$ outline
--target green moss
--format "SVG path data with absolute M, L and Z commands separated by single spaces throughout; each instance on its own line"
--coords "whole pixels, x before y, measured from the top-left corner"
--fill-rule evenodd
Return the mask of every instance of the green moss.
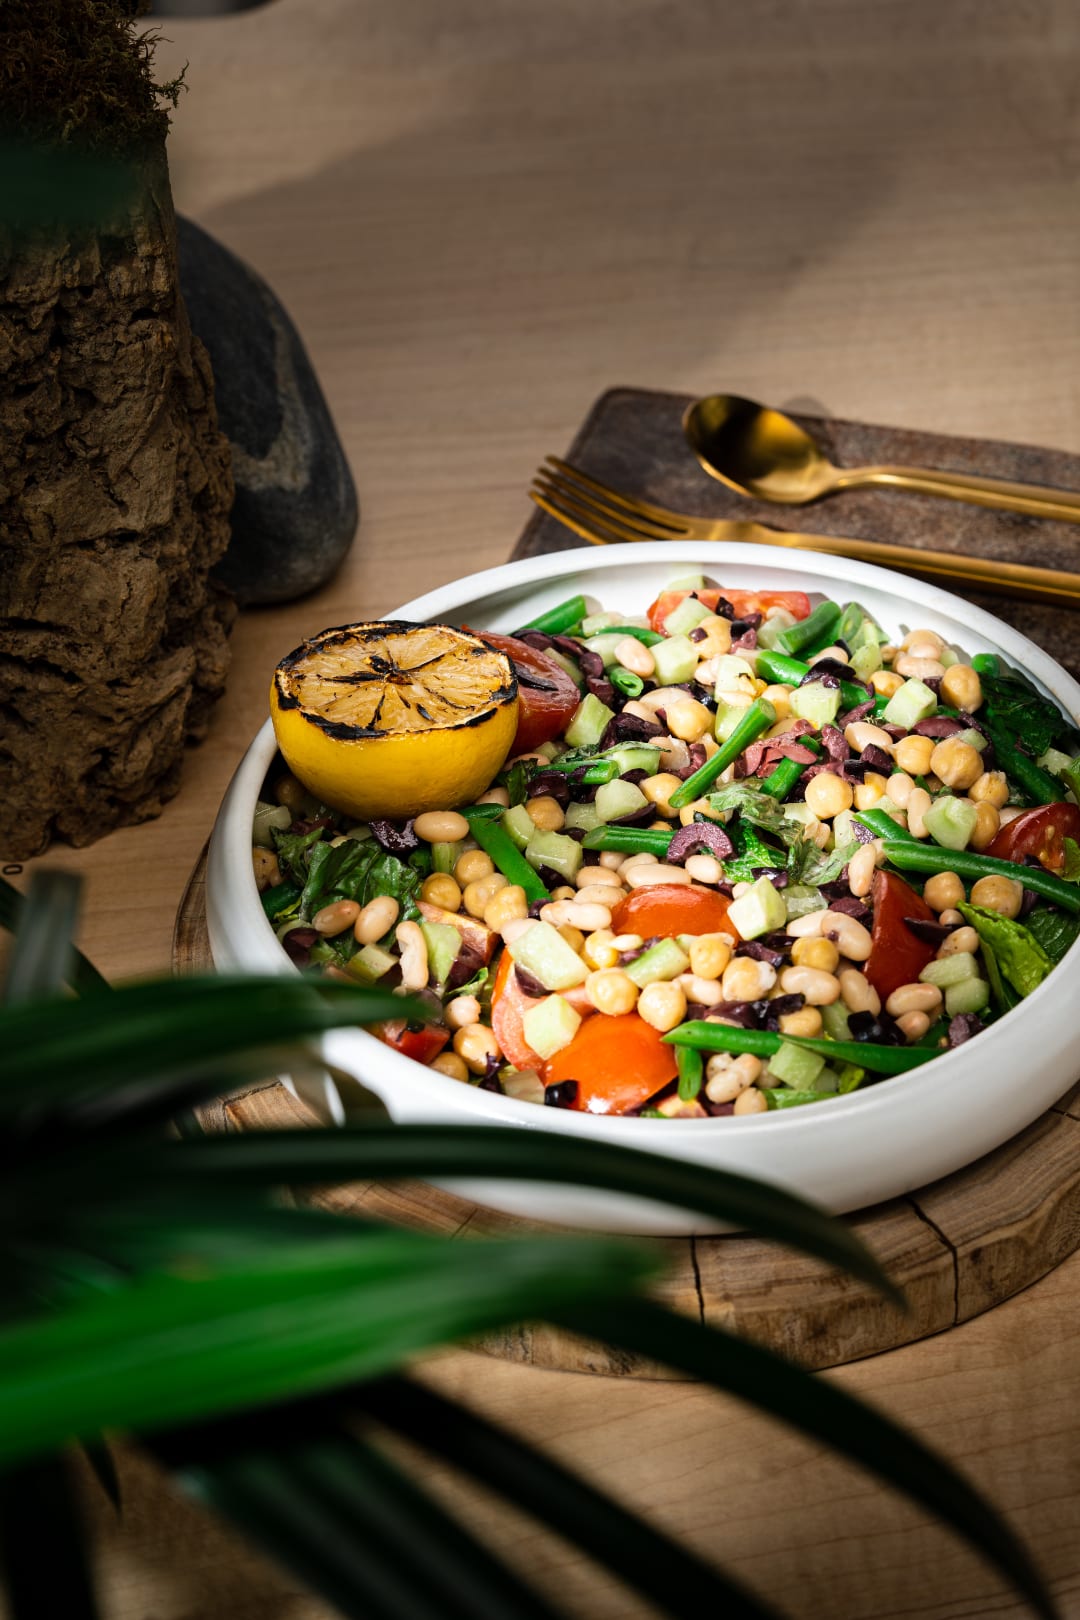
M 164 140 L 168 125 L 167 106 L 176 104 L 183 77 L 160 85 L 153 76 L 153 56 L 158 34 L 139 30 L 136 19 L 148 8 L 147 0 L 0 0 L 0 135 L 45 149 L 67 148 L 98 155 L 127 156 Z

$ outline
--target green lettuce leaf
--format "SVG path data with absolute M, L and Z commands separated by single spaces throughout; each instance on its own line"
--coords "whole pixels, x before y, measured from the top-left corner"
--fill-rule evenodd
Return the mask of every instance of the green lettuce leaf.
M 352 899 L 362 906 L 378 895 L 388 895 L 398 900 L 402 917 L 408 919 L 418 917 L 417 899 L 424 877 L 430 869 L 430 854 L 425 850 L 417 851 L 405 861 L 387 852 L 373 839 L 360 842 L 349 839 L 333 847 L 325 842 L 312 850 L 300 908 L 301 917 L 309 918 L 325 905 L 339 899 Z
M 1026 919 L 1026 926 L 1054 964 L 1058 963 L 1071 947 L 1080 933 L 1080 917 L 1061 910 L 1038 906 Z
M 1073 838 L 1065 837 L 1063 841 L 1064 862 L 1062 870 L 1057 874 L 1066 881 L 1073 882 L 1080 882 L 1080 845 Z
M 786 830 L 795 826 L 792 820 L 784 816 L 781 804 L 772 796 L 761 792 L 762 782 L 756 778 L 749 778 L 725 784 L 708 797 L 711 814 L 716 816 L 729 811 L 737 811 L 745 822 L 769 831 L 787 841 Z
M 962 902 L 958 908 L 966 921 L 972 925 L 993 954 L 1001 974 L 1023 997 L 1031 993 L 1053 969 L 1053 962 L 1035 936 L 1025 925 L 994 912 Z
M 326 829 L 321 825 L 306 833 L 295 833 L 271 827 L 271 834 L 280 869 L 285 877 L 302 889 L 306 886 L 314 851 L 318 846 L 326 847 L 324 836 Z
M 1034 758 L 1043 754 L 1053 744 L 1064 745 L 1067 752 L 1074 752 L 1077 733 L 1055 703 L 1043 695 L 1018 669 L 999 670 L 997 674 L 985 673 L 980 676 L 986 713 L 989 719 L 1006 729 L 1014 739 L 1022 742 L 1027 752 Z

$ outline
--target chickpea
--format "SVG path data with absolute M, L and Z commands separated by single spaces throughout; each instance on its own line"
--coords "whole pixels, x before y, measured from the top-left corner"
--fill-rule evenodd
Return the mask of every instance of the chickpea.
M 484 851 L 477 849 L 464 852 L 457 860 L 454 870 L 454 876 L 462 891 L 470 883 L 488 876 L 495 870 L 493 861 Z
M 778 722 L 789 719 L 791 715 L 790 696 L 793 689 L 790 685 L 778 684 L 767 685 L 761 695 L 769 701 L 774 709 Z
M 780 976 L 780 984 L 784 993 L 798 993 L 803 995 L 810 1006 L 832 1005 L 840 996 L 840 986 L 836 975 L 830 972 L 809 967 L 796 965 L 782 970 Z
M 563 827 L 565 818 L 562 808 L 552 795 L 540 795 L 525 802 L 525 809 L 537 828 L 546 831 L 557 831 Z
M 876 694 L 890 698 L 896 694 L 904 684 L 903 677 L 889 670 L 881 669 L 872 673 L 870 677 L 870 683 Z M 884 649 L 882 651 L 884 657 Z
M 720 615 L 710 615 L 701 621 L 698 627 L 706 633 L 704 639 L 697 644 L 702 651 L 702 658 L 710 658 L 725 655 L 731 650 L 731 622 Z
M 451 1051 L 441 1053 L 432 1060 L 429 1067 L 459 1082 L 467 1082 L 469 1071 L 465 1062 L 459 1055 Z
M 853 801 L 856 809 L 863 810 L 872 808 L 885 796 L 888 789 L 888 780 L 877 772 L 867 772 L 862 782 L 854 786 Z
M 852 785 L 841 777 L 827 770 L 812 778 L 806 785 L 805 800 L 812 813 L 822 821 L 829 820 L 852 806 L 854 797 Z
M 686 1015 L 686 997 L 680 986 L 672 982 L 656 981 L 645 986 L 638 997 L 636 1010 L 639 1016 L 652 1027 L 665 1033 L 676 1027 Z
M 1000 811 L 1007 803 L 1009 792 L 1007 781 L 1004 772 L 997 770 L 982 773 L 969 789 L 969 795 L 976 804 L 988 803 Z
M 788 1035 L 815 1037 L 820 1035 L 823 1027 L 822 1015 L 815 1006 L 807 1005 L 798 1011 L 781 1016 L 779 1020 L 780 1033 Z
M 937 952 L 938 959 L 960 952 L 964 952 L 974 954 L 979 945 L 979 936 L 974 928 L 966 925 L 962 925 L 954 929 L 943 941 Z
M 701 1118 L 708 1117 L 706 1111 L 696 1099 L 688 1101 L 679 1098 L 677 1094 L 672 1094 L 662 1100 L 657 1106 L 657 1112 L 666 1118 Z
M 585 983 L 585 990 L 589 1000 L 598 1012 L 610 1016 L 619 1016 L 633 1011 L 639 996 L 638 988 L 625 972 L 614 967 L 590 973 Z
M 478 999 L 472 995 L 462 995 L 455 998 L 448 1003 L 445 1010 L 445 1020 L 452 1030 L 479 1023 L 481 1016 L 481 1007 Z
M 310 804 L 310 795 L 296 777 L 290 774 L 285 774 L 276 783 L 275 794 L 278 804 L 283 805 L 297 815 L 302 815 Z
M 431 873 L 424 881 L 421 888 L 421 898 L 427 903 L 455 913 L 461 905 L 462 891 L 454 877 L 441 873 Z
M 624 636 L 613 648 L 616 662 L 644 679 L 651 678 L 655 671 L 655 660 L 651 650 L 636 638 L 631 636 Z
M 912 982 L 900 986 L 891 993 L 885 1004 L 886 1011 L 891 1016 L 898 1018 L 907 1013 L 915 1011 L 936 1015 L 942 1004 L 942 992 L 936 985 Z
M 500 889 L 508 886 L 508 881 L 502 873 L 493 872 L 487 876 L 467 884 L 463 892 L 462 900 L 464 908 L 469 915 L 479 920 L 483 919 L 485 911 Z
M 608 928 L 592 932 L 585 940 L 582 951 L 583 958 L 588 966 L 596 971 L 614 967 L 617 962 L 619 951 L 614 942 L 615 937 Z
M 971 901 L 973 905 L 997 912 L 1006 918 L 1013 919 L 1019 914 L 1023 897 L 1023 886 L 1020 881 L 997 875 L 979 878 L 971 889 Z
M 864 721 L 858 721 L 846 726 L 844 733 L 845 740 L 855 752 L 860 752 L 868 746 L 876 746 L 891 754 L 894 746 L 893 739 L 880 727 Z
M 734 1101 L 733 1114 L 739 1116 L 757 1114 L 768 1110 L 768 1103 L 763 1093 L 755 1087 L 749 1087 L 740 1094 Z
M 946 669 L 941 682 L 941 697 L 948 704 L 960 710 L 972 713 L 981 706 L 983 699 L 980 677 L 969 664 L 957 663 Z
M 674 820 L 678 813 L 670 807 L 670 798 L 682 785 L 681 779 L 670 773 L 664 772 L 646 778 L 639 784 L 640 790 L 648 801 L 656 806 L 663 816 Z
M 912 776 L 926 775 L 930 769 L 930 764 L 934 743 L 931 738 L 916 734 L 911 734 L 895 742 L 893 757 L 898 767 Z
M 725 1001 L 753 1001 L 767 994 L 777 980 L 776 971 L 768 963 L 759 962 L 752 958 L 734 956 L 724 971 L 722 977 L 722 987 Z
M 472 1073 L 480 1075 L 486 1073 L 488 1057 L 501 1058 L 501 1052 L 492 1029 L 478 1023 L 459 1028 L 453 1036 L 453 1050 Z
M 908 830 L 918 839 L 929 837 L 929 830 L 925 827 L 924 817 L 932 802 L 930 793 L 923 789 L 916 787 L 909 796 L 906 808 Z
M 360 912 L 354 924 L 354 937 L 360 945 L 376 942 L 386 934 L 397 922 L 400 910 L 398 901 L 390 896 L 376 896 Z
M 909 1043 L 921 1039 L 927 1032 L 930 1026 L 930 1019 L 926 1012 L 915 1010 L 903 1014 L 895 1021 Z
M 450 843 L 459 842 L 469 836 L 470 828 L 466 818 L 455 811 L 432 811 L 423 813 L 415 818 L 413 826 L 417 836 L 431 843 Z
M 834 974 L 839 964 L 839 952 L 832 940 L 820 936 L 797 939 L 792 948 L 792 963 L 797 966 L 803 966 Z
M 762 1073 L 761 1060 L 751 1054 L 714 1053 L 707 1059 L 706 1068 L 705 1094 L 713 1103 L 723 1103 L 733 1101 L 743 1092 L 756 1084 Z
M 581 930 L 569 923 L 558 926 L 557 931 L 562 939 L 567 943 L 576 954 L 581 954 L 584 944 L 585 937 Z
M 870 1011 L 876 1016 L 881 1010 L 880 999 L 877 992 L 861 971 L 853 967 L 841 969 L 838 976 L 841 999 L 849 1012 L 859 1012 Z
M 971 744 L 960 741 L 954 736 L 942 740 L 935 746 L 931 759 L 931 771 L 947 786 L 965 792 L 983 773 L 981 754 Z
M 992 842 L 1000 827 L 1000 816 L 996 806 L 983 801 L 976 805 L 976 823 L 969 839 L 970 847 L 977 851 L 985 850 Z
M 679 820 L 681 825 L 688 825 L 692 823 L 696 812 L 708 813 L 710 808 L 707 797 L 703 797 L 682 808 L 679 812 Z
M 277 855 L 272 851 L 256 844 L 252 849 L 253 867 L 257 888 L 261 892 L 270 887 L 278 887 L 282 881 L 282 876 Z
M 958 875 L 951 871 L 942 871 L 928 878 L 924 886 L 923 897 L 932 909 L 940 913 L 957 907 L 965 898 L 964 886 Z
M 576 891 L 569 885 L 563 884 L 555 887 L 552 891 L 552 899 L 555 901 L 572 900 L 576 898 Z
M 711 728 L 713 719 L 712 712 L 702 704 L 688 696 L 683 702 L 671 704 L 666 711 L 669 732 L 674 736 L 686 742 L 696 742 Z
M 356 901 L 347 899 L 328 904 L 319 910 L 312 919 L 312 926 L 322 936 L 333 937 L 353 927 L 362 910 Z
M 483 913 L 483 920 L 486 926 L 499 934 L 508 922 L 525 918 L 528 914 L 528 901 L 524 890 L 520 885 L 508 885 L 497 891 Z
M 945 927 L 954 928 L 960 927 L 963 923 L 963 916 L 959 910 L 952 908 L 947 908 L 940 912 L 938 919 Z
M 890 801 L 899 808 L 906 808 L 909 799 L 916 786 L 911 776 L 903 771 L 896 771 L 887 780 L 887 791 Z
M 689 948 L 690 969 L 695 976 L 708 980 L 719 978 L 732 960 L 732 946 L 727 936 L 720 933 L 698 935 L 692 939 Z

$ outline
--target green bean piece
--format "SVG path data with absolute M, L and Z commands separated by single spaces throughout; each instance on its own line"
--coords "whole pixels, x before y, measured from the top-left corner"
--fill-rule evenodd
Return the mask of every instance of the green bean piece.
M 617 634 L 634 638 L 646 646 L 650 647 L 664 640 L 664 636 L 657 632 L 643 627 L 626 625 L 614 625 L 600 633 L 611 635 Z
M 461 809 L 459 813 L 467 818 L 471 824 L 473 820 L 490 821 L 498 820 L 504 812 L 504 807 L 497 803 L 485 803 L 468 806 Z
M 803 763 L 784 757 L 762 783 L 760 792 L 782 801 L 795 785 L 807 766 Z M 819 754 L 821 745 L 816 738 L 808 735 L 798 739 L 800 745 L 805 747 L 815 754 Z
M 796 687 L 812 671 L 809 664 L 776 651 L 758 649 L 755 668 L 758 677 L 770 683 L 784 684 Z M 852 682 L 840 681 L 841 701 L 844 709 L 851 709 L 869 700 L 865 687 Z
M 699 1049 L 688 1046 L 677 1047 L 676 1057 L 678 1074 L 678 1095 L 681 1101 L 696 1101 L 702 1087 L 704 1074 L 704 1060 Z
M 804 654 L 812 655 L 833 643 L 842 614 L 841 608 L 833 602 L 827 601 L 817 605 L 807 617 L 784 630 L 776 639 L 775 650 L 792 657 L 799 657 Z
M 631 699 L 638 698 L 644 689 L 644 682 L 640 676 L 620 665 L 614 665 L 607 670 L 607 678 L 616 689 Z
M 821 1092 L 810 1090 L 798 1090 L 785 1087 L 778 1088 L 761 1088 L 762 1094 L 766 1099 L 769 1110 L 777 1110 L 834 1099 L 840 1094 L 833 1092 Z
M 708 791 L 722 771 L 729 765 L 776 720 L 776 712 L 772 704 L 763 697 L 758 697 L 748 708 L 727 742 L 671 795 L 669 802 L 672 809 L 679 810 L 689 805 Z
M 855 813 L 853 818 L 873 833 L 875 837 L 882 838 L 886 843 L 897 842 L 908 842 L 917 844 L 918 840 L 907 828 L 899 824 L 888 812 L 875 808 Z
M 781 1036 L 770 1031 L 752 1030 L 702 1021 L 691 1021 L 678 1026 L 662 1038 L 665 1042 L 676 1046 L 691 1045 L 703 1050 L 753 1054 L 767 1057 L 776 1053 L 783 1041 L 825 1056 L 853 1063 L 878 1073 L 892 1075 L 903 1073 L 920 1066 L 938 1054 L 923 1048 L 879 1045 L 855 1041 L 836 1041 L 815 1037 Z
M 617 764 L 614 760 L 606 759 L 598 759 L 595 763 L 589 766 L 584 772 L 581 779 L 584 785 L 602 785 L 612 780 L 619 775 L 619 769 Z
M 523 625 L 522 629 L 539 631 L 548 634 L 565 634 L 571 627 L 575 626 L 586 616 L 588 609 L 585 598 L 580 594 L 574 596 Z
M 581 846 L 586 849 L 596 849 L 627 853 L 647 852 L 662 858 L 666 856 L 674 831 L 609 824 L 602 824 L 587 832 Z
M 999 661 L 996 655 L 981 653 L 975 655 L 971 661 L 971 666 L 977 674 L 981 675 L 997 676 L 1000 672 Z
M 1034 804 L 1041 804 L 1064 801 L 1066 797 L 1065 788 L 1060 780 L 1038 765 L 1033 758 L 1023 753 L 1014 745 L 1005 731 L 984 713 L 979 722 L 989 737 L 994 749 L 996 766 L 1019 787 Z
M 498 870 L 514 885 L 518 885 L 524 890 L 528 902 L 550 899 L 550 893 L 535 870 L 524 857 L 501 826 L 481 815 L 476 814 L 477 810 L 487 811 L 488 806 L 468 807 L 461 812 L 469 822 L 471 832 L 480 846 L 490 857 Z
M 974 880 L 985 876 L 998 875 L 1010 878 L 1074 914 L 1080 914 L 1080 887 L 1059 878 L 1040 867 L 1032 867 L 968 851 L 954 851 L 935 845 L 897 840 L 886 845 L 886 859 L 900 870 L 930 873 L 952 871 L 962 878 Z
M 260 899 L 266 916 L 271 919 L 284 911 L 299 900 L 302 891 L 295 885 L 285 882 L 261 892 Z

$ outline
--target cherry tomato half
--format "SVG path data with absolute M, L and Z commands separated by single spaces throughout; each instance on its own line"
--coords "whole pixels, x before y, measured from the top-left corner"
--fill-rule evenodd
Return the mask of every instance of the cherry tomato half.
M 732 589 L 701 589 L 692 593 L 713 613 L 721 597 L 725 598 L 731 605 L 736 618 L 744 618 L 755 612 L 766 613 L 770 607 L 784 607 L 798 620 L 805 619 L 811 611 L 809 599 L 805 593 L 798 591 L 755 592 Z M 691 593 L 687 590 L 671 590 L 662 593 L 648 610 L 649 624 L 654 631 L 663 631 L 666 619 L 673 609 Z
M 1061 802 L 1033 808 L 1002 826 L 985 852 L 988 856 L 1019 862 L 1027 854 L 1035 855 L 1047 869 L 1059 872 L 1064 865 L 1064 840 L 1067 836 L 1080 844 L 1080 807 L 1069 803 Z
M 518 727 L 510 752 L 511 756 L 530 751 L 561 734 L 581 702 L 582 695 L 576 684 L 562 667 L 544 653 L 513 637 L 487 632 L 472 632 L 488 645 L 505 653 L 513 663 L 519 678 L 519 704 Z
M 369 1032 L 396 1051 L 425 1065 L 440 1053 L 450 1038 L 450 1031 L 443 1026 L 431 1023 L 411 1026 L 405 1019 L 395 1019 L 368 1025 Z
M 880 869 L 874 877 L 871 895 L 873 909 L 872 946 L 866 965 L 866 976 L 884 1003 L 898 986 L 913 983 L 935 955 L 935 946 L 918 938 L 903 924 L 906 917 L 936 922 L 936 915 L 920 895 L 895 874 Z
M 617 904 L 612 914 L 612 929 L 616 934 L 631 933 L 647 938 L 654 936 L 673 937 L 679 934 L 702 934 L 735 929 L 728 923 L 729 899 L 717 893 L 670 884 L 659 884 L 634 891 Z
M 675 1047 L 664 1044 L 661 1034 L 634 1012 L 617 1016 L 597 1015 L 584 1021 L 572 1041 L 544 1065 L 541 1073 L 546 1085 L 553 1085 L 572 1078 L 578 1081 L 578 1092 L 573 1107 L 578 1112 L 621 1114 L 641 1105 L 675 1077 L 677 1070 Z

